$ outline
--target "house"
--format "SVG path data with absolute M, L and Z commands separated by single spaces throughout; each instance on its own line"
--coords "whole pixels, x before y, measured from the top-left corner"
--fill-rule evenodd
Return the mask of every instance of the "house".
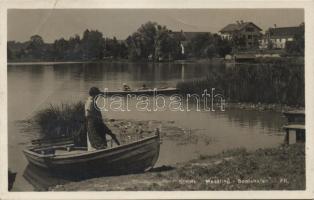
M 242 20 L 240 21 L 235 22 L 237 23 L 229 24 L 220 30 L 219 32 L 222 38 L 235 41 L 235 45 L 240 48 L 249 49 L 254 48 L 258 48 L 259 44 L 258 41 L 261 36 L 262 36 L 261 31 L 263 30 L 252 22 L 243 22 Z
M 301 26 L 291 27 L 276 27 L 276 24 L 274 28 L 270 28 L 268 29 L 260 40 L 259 43 L 261 44 L 259 45 L 260 49 L 283 49 L 286 47 L 286 43 L 290 41 L 294 41 L 296 35 L 302 32 L 302 27 L 304 31 L 304 26 L 300 25 Z

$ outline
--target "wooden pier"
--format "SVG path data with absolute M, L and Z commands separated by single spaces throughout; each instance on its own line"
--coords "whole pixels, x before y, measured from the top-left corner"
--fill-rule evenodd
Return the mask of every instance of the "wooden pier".
M 287 117 L 288 121 L 288 124 L 282 127 L 284 129 L 286 134 L 285 136 L 284 143 L 288 145 L 290 144 L 301 143 L 305 143 L 305 111 L 303 110 L 297 110 L 295 111 L 282 112 Z

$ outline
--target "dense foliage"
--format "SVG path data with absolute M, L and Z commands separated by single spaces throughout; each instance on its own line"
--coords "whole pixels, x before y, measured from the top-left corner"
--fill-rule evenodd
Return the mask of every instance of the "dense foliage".
M 303 22 L 300 26 L 300 29 L 301 31 L 295 34 L 294 38 L 296 39 L 292 41 L 288 41 L 286 44 L 286 49 L 289 54 L 299 55 L 304 56 L 305 44 L 305 30 L 304 23 Z
M 218 34 L 205 33 L 201 33 L 196 35 L 189 41 L 187 45 L 188 53 L 189 57 L 202 58 L 223 57 L 227 54 L 231 53 L 232 49 L 232 41 L 222 39 Z
M 275 64 L 248 64 L 236 65 L 235 67 L 217 68 L 213 68 L 206 79 L 202 80 L 182 82 L 178 83 L 177 87 L 184 93 L 203 93 L 204 89 L 211 91 L 211 88 L 221 91 L 225 97 L 230 102 L 239 102 L 262 103 L 274 103 L 292 105 L 299 105 L 304 106 L 305 93 L 304 82 L 304 65 L 300 64 L 293 64 L 285 62 L 279 62 Z

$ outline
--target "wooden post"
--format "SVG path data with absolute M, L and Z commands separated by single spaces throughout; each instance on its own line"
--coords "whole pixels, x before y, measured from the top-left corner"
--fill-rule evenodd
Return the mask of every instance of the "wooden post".
M 289 136 L 289 129 L 286 129 L 286 133 L 285 137 L 284 142 L 286 145 L 289 145 L 289 139 L 290 141 Z

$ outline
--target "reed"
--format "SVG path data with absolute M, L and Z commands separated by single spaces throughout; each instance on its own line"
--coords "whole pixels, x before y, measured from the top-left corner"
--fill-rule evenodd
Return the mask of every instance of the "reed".
M 305 100 L 304 73 L 304 64 L 286 63 L 279 63 L 281 62 L 273 64 L 241 64 L 231 67 L 221 67 L 220 69 L 212 68 L 210 72 L 205 79 L 181 82 L 177 83 L 177 88 L 184 93 L 202 94 L 205 89 L 209 91 L 214 88 L 225 96 L 225 99 L 229 102 L 251 103 L 282 104 L 295 106 L 297 105 L 304 106 Z
M 80 101 L 80 102 L 68 104 L 63 103 L 59 105 L 50 105 L 49 107 L 39 111 L 32 117 L 32 122 L 34 126 L 38 126 L 39 131 L 44 139 L 48 139 L 60 137 L 73 137 L 77 138 L 85 129 L 85 124 L 84 103 Z

